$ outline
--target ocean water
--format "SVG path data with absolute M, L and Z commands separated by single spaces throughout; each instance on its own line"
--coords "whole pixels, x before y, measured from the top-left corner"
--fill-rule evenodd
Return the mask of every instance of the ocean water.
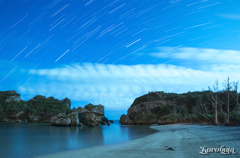
M 23 158 L 49 154 L 59 152 L 76 149 L 92 147 L 100 145 L 105 145 L 121 143 L 146 136 L 154 133 L 156 130 L 151 129 L 146 125 L 120 125 L 117 120 L 109 126 L 87 127 L 70 127 L 52 126 L 49 124 L 20 124 L 0 123 L 0 158 Z

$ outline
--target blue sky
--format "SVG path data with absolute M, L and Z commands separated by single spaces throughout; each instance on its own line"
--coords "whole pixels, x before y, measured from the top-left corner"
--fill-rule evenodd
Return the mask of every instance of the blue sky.
M 126 113 L 135 98 L 152 91 L 161 91 L 181 93 L 191 91 L 200 91 L 206 89 L 213 84 L 217 78 L 221 84 L 229 75 L 232 82 L 240 79 L 240 0 L 131 0 L 35 0 L 0 0 L 0 90 L 9 90 L 13 89 L 20 93 L 23 100 L 27 100 L 38 94 L 62 99 L 68 96 L 72 101 L 72 107 L 84 106 L 89 103 L 105 105 L 106 117 L 113 119 L 119 119 L 121 114 Z

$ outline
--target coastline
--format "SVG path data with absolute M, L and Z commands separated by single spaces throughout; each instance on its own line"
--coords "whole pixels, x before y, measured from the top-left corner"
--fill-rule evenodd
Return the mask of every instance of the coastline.
M 232 127 L 195 124 L 172 124 L 170 125 L 160 125 L 162 126 L 154 125 L 149 127 L 158 131 L 158 132 L 144 137 L 126 142 L 115 144 L 106 145 L 98 146 L 90 148 L 80 149 L 70 151 L 66 151 L 48 155 L 39 156 L 39 158 L 51 158 L 55 157 L 62 158 L 69 157 L 73 158 L 82 157 L 90 158 L 99 157 L 109 158 L 116 157 L 114 158 L 130 157 L 128 158 L 137 157 L 157 157 L 155 158 L 164 157 L 203 157 L 200 153 L 202 151 L 200 147 L 205 146 L 211 148 L 219 148 L 222 146 L 234 148 L 236 153 L 235 155 L 229 154 L 234 157 L 240 157 L 240 126 L 230 126 Z M 208 157 L 223 157 L 227 156 L 220 153 L 209 153 Z M 168 150 L 172 148 L 174 150 Z

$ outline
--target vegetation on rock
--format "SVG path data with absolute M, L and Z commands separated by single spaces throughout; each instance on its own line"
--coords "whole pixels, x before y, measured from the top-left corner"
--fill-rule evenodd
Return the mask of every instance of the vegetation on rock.
M 134 124 L 154 123 L 161 122 L 160 124 L 165 122 L 166 124 L 181 122 L 193 122 L 197 123 L 204 122 L 212 124 L 220 124 L 224 123 L 235 124 L 240 124 L 240 112 L 239 95 L 240 95 L 237 91 L 238 86 L 238 82 L 230 82 L 228 77 L 223 85 L 224 89 L 219 91 L 218 84 L 217 80 L 214 86 L 212 91 L 211 89 L 204 91 L 189 92 L 181 94 L 173 93 L 166 93 L 162 91 L 153 92 L 149 92 L 148 94 L 136 98 L 131 106 L 128 110 L 129 119 L 121 119 L 123 120 L 127 120 L 131 123 L 134 122 Z M 122 123 L 129 123 L 123 121 Z
M 21 111 L 25 109 L 26 107 L 27 106 L 25 101 L 11 101 L 7 102 L 8 98 L 9 100 L 11 96 L 13 96 L 20 97 L 20 93 L 19 95 L 16 91 L 0 91 L 0 119 L 4 119 L 6 116 L 7 115 L 14 115 Z
M 28 116 L 29 115 L 39 116 L 42 117 L 46 117 L 54 115 L 61 113 L 63 113 L 67 114 L 73 112 L 70 108 L 66 106 L 65 101 L 66 103 L 66 99 L 61 101 L 52 97 L 50 97 L 46 98 L 45 96 L 37 95 L 33 98 L 28 101 L 24 101 L 20 99 L 20 94 L 19 94 L 15 91 L 0 91 L 0 120 L 3 120 L 7 118 L 15 115 L 22 111 L 26 112 Z M 10 99 L 9 101 L 9 98 L 15 98 L 18 97 L 18 99 Z M 16 101 L 19 100 L 21 101 Z
M 65 103 L 61 101 L 52 97 L 45 98 L 47 97 L 36 95 L 38 96 L 36 96 L 28 101 L 27 103 L 27 107 L 25 108 L 26 112 L 34 115 L 38 115 L 42 117 L 43 117 L 50 113 L 53 114 L 65 113 L 67 114 L 71 112 L 71 109 L 66 106 L 66 104 L 63 104 Z
M 83 108 L 88 109 L 86 110 L 90 111 L 96 106 L 90 103 Z

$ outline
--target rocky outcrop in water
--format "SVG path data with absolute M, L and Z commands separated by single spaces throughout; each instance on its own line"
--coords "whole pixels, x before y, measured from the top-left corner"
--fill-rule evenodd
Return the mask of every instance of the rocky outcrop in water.
M 109 124 L 114 122 L 112 120 L 108 120 L 104 115 L 102 119 L 101 125 L 111 125 Z
M 68 113 L 68 117 L 72 118 L 71 119 L 71 124 L 72 126 L 76 126 L 81 125 L 79 121 L 78 114 L 77 112 L 73 112 L 69 114 Z
M 51 123 L 53 124 L 51 125 L 56 125 L 67 126 L 72 125 L 70 126 L 85 125 L 90 127 L 99 126 L 102 121 L 103 116 L 104 118 L 104 106 L 100 105 L 87 104 L 84 108 L 78 107 L 76 110 L 74 107 L 73 111 L 75 111 L 67 115 L 60 114 L 56 116 L 52 117 Z
M 72 125 L 70 126 L 75 126 L 82 125 L 79 123 L 78 114 L 77 112 L 73 112 L 67 115 L 65 114 L 58 114 L 58 115 L 51 118 L 51 124 L 54 125 L 63 126 L 67 126 Z
M 80 113 L 78 113 L 79 118 L 79 122 L 83 123 L 85 125 L 93 127 L 99 125 L 102 121 L 102 119 L 104 115 L 104 106 L 100 105 L 97 105 L 90 104 L 86 105 L 83 109 L 81 109 Z

